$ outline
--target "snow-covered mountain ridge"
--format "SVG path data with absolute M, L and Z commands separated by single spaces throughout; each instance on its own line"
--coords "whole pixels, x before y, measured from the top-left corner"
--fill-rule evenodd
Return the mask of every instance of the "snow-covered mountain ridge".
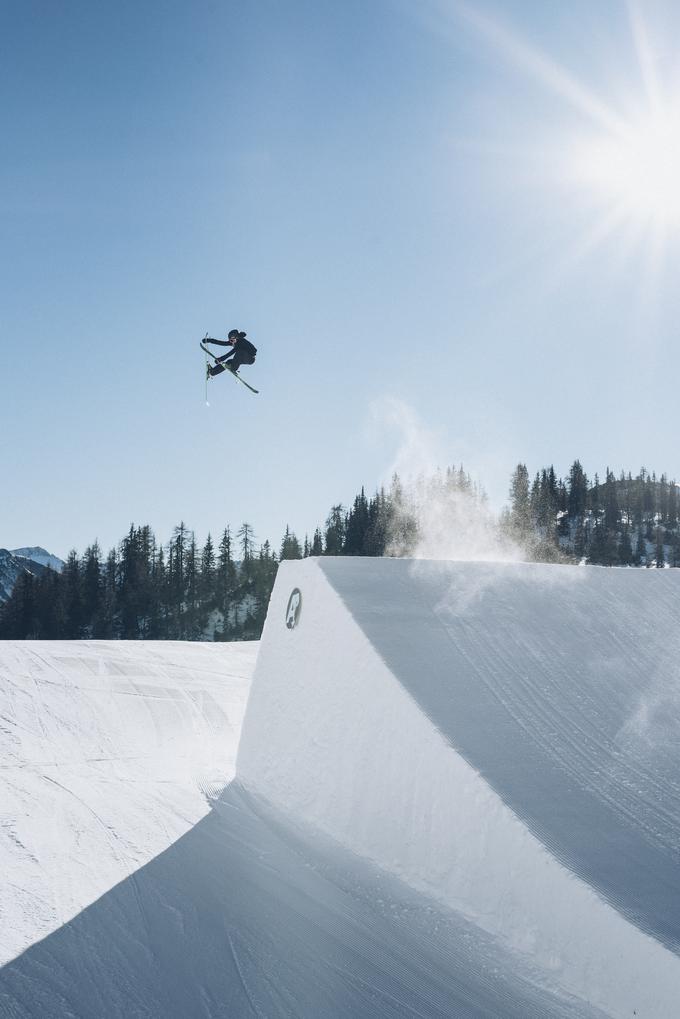
M 48 567 L 60 572 L 64 565 L 63 561 L 40 547 L 27 547 L 11 550 L 0 547 L 0 602 L 6 601 L 10 596 L 19 577 L 24 573 L 39 575 Z
M 37 574 L 43 570 L 43 566 L 28 559 L 15 555 L 8 549 L 0 548 L 0 602 L 6 601 L 10 596 L 19 577 L 24 573 L 30 573 Z
M 12 555 L 30 560 L 34 563 L 47 567 L 48 566 L 57 572 L 61 572 L 65 564 L 63 560 L 49 552 L 40 546 L 24 547 L 11 550 Z

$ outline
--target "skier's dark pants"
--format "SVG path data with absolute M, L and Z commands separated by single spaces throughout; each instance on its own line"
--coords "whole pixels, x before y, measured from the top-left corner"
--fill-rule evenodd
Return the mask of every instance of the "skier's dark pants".
M 240 368 L 242 364 L 253 364 L 255 360 L 255 355 L 251 355 L 245 352 L 238 352 L 232 355 L 224 355 L 216 360 L 218 362 L 211 370 L 211 375 L 214 376 L 219 374 L 225 370 L 225 364 L 221 362 L 227 362 L 226 367 L 230 368 L 232 371 L 236 371 Z

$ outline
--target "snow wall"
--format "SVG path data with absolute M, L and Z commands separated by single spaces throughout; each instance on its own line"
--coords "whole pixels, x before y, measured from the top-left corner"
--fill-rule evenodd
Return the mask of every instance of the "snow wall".
M 289 817 L 324 834 L 442 904 L 466 915 L 520 957 L 542 968 L 546 983 L 586 999 L 611 1015 L 676 1015 L 680 998 L 680 652 L 680 573 L 519 564 L 462 563 L 383 559 L 325 558 L 281 563 L 263 635 L 237 759 L 237 779 Z

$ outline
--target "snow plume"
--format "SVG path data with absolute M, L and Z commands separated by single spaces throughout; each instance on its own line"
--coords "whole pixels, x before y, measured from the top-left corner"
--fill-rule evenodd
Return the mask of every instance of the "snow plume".
M 395 398 L 385 398 L 372 405 L 372 420 L 383 432 L 398 433 L 398 446 L 388 472 L 391 511 L 388 532 L 387 554 L 434 560 L 520 561 L 523 557 L 520 548 L 503 534 L 482 490 L 461 467 L 442 470 L 440 465 L 447 460 L 437 436 L 424 425 L 413 408 Z
M 471 480 L 462 467 L 457 470 L 449 467 L 445 472 L 437 470 L 433 475 L 411 479 L 404 485 L 393 485 L 393 512 L 388 555 L 410 555 L 415 558 L 436 560 L 519 561 L 522 557 L 519 548 L 502 534 L 497 519 L 488 506 L 485 494 Z
M 638 757 L 649 759 L 664 756 L 677 747 L 677 735 L 680 730 L 680 667 L 673 651 L 664 649 L 658 652 L 658 665 L 646 680 L 644 687 L 640 692 L 634 709 L 625 720 L 615 737 L 620 746 L 633 750 Z M 664 633 L 665 629 L 659 626 L 659 632 Z

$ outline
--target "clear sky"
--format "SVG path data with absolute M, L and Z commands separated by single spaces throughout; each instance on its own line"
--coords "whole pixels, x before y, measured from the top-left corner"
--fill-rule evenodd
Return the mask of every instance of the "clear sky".
M 671 2 L 498 0 L 461 3 L 424 0 L 116 0 L 9 0 L 0 6 L 0 160 L 1 546 L 41 544 L 61 556 L 98 538 L 106 550 L 134 523 L 149 523 L 164 542 L 182 518 L 200 537 L 246 520 L 277 545 L 287 523 L 301 536 L 323 521 L 330 506 L 420 461 L 463 462 L 501 505 L 513 465 L 524 460 L 531 472 L 552 462 L 560 474 L 579 456 L 588 472 L 645 466 L 679 477 L 677 378 L 680 127 L 680 6 Z M 257 398 L 225 376 L 211 383 L 210 407 L 205 407 L 201 335 L 222 336 L 232 327 L 244 328 L 259 350 L 257 364 L 243 372 L 261 391 Z

